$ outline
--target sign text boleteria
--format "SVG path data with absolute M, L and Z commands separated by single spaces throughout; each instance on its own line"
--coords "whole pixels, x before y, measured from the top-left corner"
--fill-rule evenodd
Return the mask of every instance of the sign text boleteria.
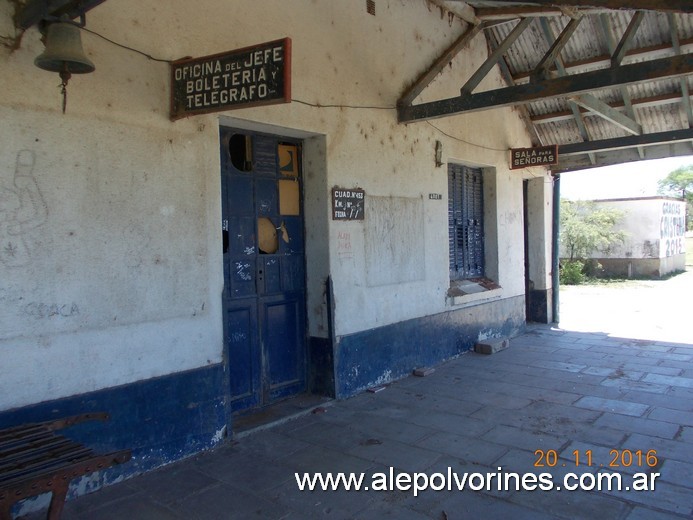
M 209 56 L 179 60 L 171 64 L 171 119 L 175 120 L 189 115 L 256 106 L 291 102 L 291 39 L 285 38 L 254 46 Z

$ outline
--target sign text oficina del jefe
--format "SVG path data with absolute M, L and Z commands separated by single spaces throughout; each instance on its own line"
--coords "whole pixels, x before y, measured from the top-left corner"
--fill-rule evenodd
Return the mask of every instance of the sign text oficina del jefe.
M 189 115 L 262 105 L 291 102 L 291 40 L 286 38 L 251 47 L 205 57 L 180 60 L 173 63 L 171 67 L 171 118 L 175 120 Z

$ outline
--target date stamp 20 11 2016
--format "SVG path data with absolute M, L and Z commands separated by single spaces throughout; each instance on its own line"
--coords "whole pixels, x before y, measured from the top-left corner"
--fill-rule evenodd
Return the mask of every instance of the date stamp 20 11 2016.
M 630 467 L 647 468 L 653 468 L 657 466 L 659 462 L 656 450 L 646 450 L 614 449 L 610 450 L 608 460 L 600 461 L 595 461 L 592 450 L 574 450 L 568 455 L 573 457 L 560 459 L 557 451 L 553 449 L 538 449 L 534 451 L 535 456 L 534 467 L 555 467 L 559 466 L 590 467 L 626 468 Z

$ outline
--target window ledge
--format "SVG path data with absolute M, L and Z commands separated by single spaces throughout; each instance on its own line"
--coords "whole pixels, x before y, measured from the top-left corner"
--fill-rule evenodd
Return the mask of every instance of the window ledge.
M 448 291 L 446 301 L 447 305 L 455 306 L 496 299 L 502 297 L 502 287 L 492 280 L 485 278 L 473 278 L 475 279 L 457 280 L 451 281 L 451 285 Z

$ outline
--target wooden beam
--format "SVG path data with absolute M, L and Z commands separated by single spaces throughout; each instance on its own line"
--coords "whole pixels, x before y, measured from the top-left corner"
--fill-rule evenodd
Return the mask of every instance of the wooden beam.
M 622 62 L 644 17 L 644 11 L 637 11 L 633 16 L 620 41 L 612 55 L 611 61 L 612 65 L 621 65 Z
M 427 0 L 427 3 L 435 5 L 444 12 L 452 13 L 465 22 L 474 25 L 479 25 L 482 21 L 476 17 L 475 10 L 469 5 L 463 2 L 459 2 L 459 5 L 452 5 L 446 4 L 446 0 Z
M 621 85 L 635 84 L 660 79 L 668 79 L 693 74 L 693 53 L 650 61 L 645 64 L 632 64 L 563 77 L 553 78 L 537 83 L 519 85 L 431 102 L 398 109 L 399 122 L 410 122 L 466 113 L 529 103 L 536 101 L 586 93 L 594 90 L 617 87 Z
M 549 50 L 540 61 L 531 74 L 532 77 L 543 79 L 547 77 L 548 69 L 552 66 L 559 56 L 562 50 L 568 42 L 582 20 L 582 18 L 578 17 L 570 20 L 557 39 L 554 40 Z
M 652 46 L 628 50 L 624 62 L 630 62 L 629 58 L 640 60 L 646 59 L 647 60 L 673 56 L 677 54 L 670 44 L 663 44 Z M 577 73 L 596 68 L 611 66 L 611 54 L 594 57 L 582 60 L 563 63 L 568 73 Z M 681 39 L 681 46 L 682 52 L 693 52 L 693 38 Z M 514 75 L 514 82 L 519 83 L 528 81 L 530 77 L 530 72 L 525 72 Z
M 461 95 L 469 95 L 497 63 L 532 21 L 531 19 L 527 18 L 520 21 L 506 38 L 491 54 L 486 60 L 464 85 L 461 89 Z
M 587 7 L 613 9 L 640 10 L 644 10 L 666 12 L 678 12 L 689 13 L 693 12 L 693 4 L 688 0 L 531 0 L 531 3 L 543 6 L 550 6 L 557 7 L 562 6 Z M 525 0 L 509 0 L 502 3 L 505 4 L 524 4 L 529 3 Z M 455 1 L 463 1 L 461 0 L 452 0 Z
M 592 139 L 586 126 L 579 106 L 572 101 L 568 100 L 568 105 L 573 115 L 574 121 L 584 142 Z M 541 18 L 540 23 L 544 36 L 549 43 L 555 40 L 555 36 L 547 18 Z M 561 57 L 557 56 L 555 63 L 557 69 L 560 76 L 566 76 L 567 74 Z M 595 159 L 594 154 L 589 154 L 590 161 L 594 163 Z
M 633 99 L 632 103 L 635 108 L 641 108 L 656 107 L 668 104 L 673 104 L 682 102 L 682 97 L 681 93 L 666 94 L 644 98 Z M 573 117 L 571 111 L 562 111 L 535 115 L 530 118 L 534 124 L 541 124 L 552 123 L 570 120 Z M 618 103 L 610 103 L 609 106 L 615 109 L 625 108 L 625 104 L 622 102 Z M 580 112 L 586 115 L 593 115 L 589 110 L 584 109 Z
M 628 49 L 631 46 L 632 40 L 644 16 L 643 10 L 635 13 L 623 35 L 617 44 L 610 17 L 604 14 L 599 17 L 600 21 L 611 56 L 611 66 L 621 65 Z M 619 87 L 627 115 L 631 120 L 636 121 L 636 117 L 632 102 L 632 98 L 626 86 Z M 638 151 L 640 158 L 644 158 L 644 150 L 639 146 Z
M 530 114 L 527 106 L 522 105 L 517 107 L 520 118 L 529 134 L 532 146 L 540 146 L 545 144 L 537 130 L 537 127 L 532 123 Z M 510 86 L 514 85 L 511 73 L 504 59 L 501 59 L 498 63 L 501 74 L 506 84 Z M 487 40 L 492 50 L 498 47 L 498 43 L 493 33 L 489 32 L 487 35 Z
M 577 104 L 589 110 L 603 118 L 622 128 L 633 135 L 638 135 L 642 134 L 642 126 L 634 120 L 593 96 L 589 94 L 582 95 L 569 98 Z
M 690 91 L 687 78 L 682 78 L 680 81 L 682 96 L 682 107 L 687 117 L 689 127 L 693 127 L 693 107 L 690 100 Z M 667 14 L 672 40 L 672 47 L 677 54 L 681 54 L 682 50 L 680 40 L 678 28 L 678 22 L 673 14 Z
M 598 155 L 596 164 L 591 163 L 587 155 L 583 154 L 559 157 L 559 161 L 558 165 L 550 167 L 553 174 L 569 171 L 575 171 L 616 164 L 621 164 L 643 160 L 635 148 L 625 148 L 617 150 L 601 152 Z M 675 157 L 690 156 L 691 152 L 691 140 L 657 145 L 652 145 L 644 147 L 644 159 L 649 160 Z
M 17 23 L 20 28 L 26 29 L 38 23 L 43 19 L 49 16 L 59 17 L 65 15 L 71 19 L 76 18 L 104 2 L 106 0 L 29 0 L 19 12 L 17 16 Z
M 565 11 L 558 7 L 519 6 L 519 7 L 480 8 L 476 10 L 476 15 L 478 19 L 489 22 L 492 21 L 506 21 L 518 18 L 535 17 L 558 17 L 566 15 Z M 609 11 L 602 9 L 580 9 L 579 13 L 583 15 L 603 13 Z
M 640 146 L 667 144 L 693 140 L 693 129 L 688 129 L 667 131 L 636 136 L 631 136 L 579 143 L 575 143 L 559 145 L 559 156 L 566 156 L 596 152 L 610 151 L 629 148 L 634 148 Z
M 425 72 L 409 87 L 398 101 L 398 105 L 410 105 L 413 101 L 450 62 L 456 55 L 470 43 L 472 39 L 480 33 L 483 29 L 483 25 L 471 26 L 439 57 L 429 69 Z

